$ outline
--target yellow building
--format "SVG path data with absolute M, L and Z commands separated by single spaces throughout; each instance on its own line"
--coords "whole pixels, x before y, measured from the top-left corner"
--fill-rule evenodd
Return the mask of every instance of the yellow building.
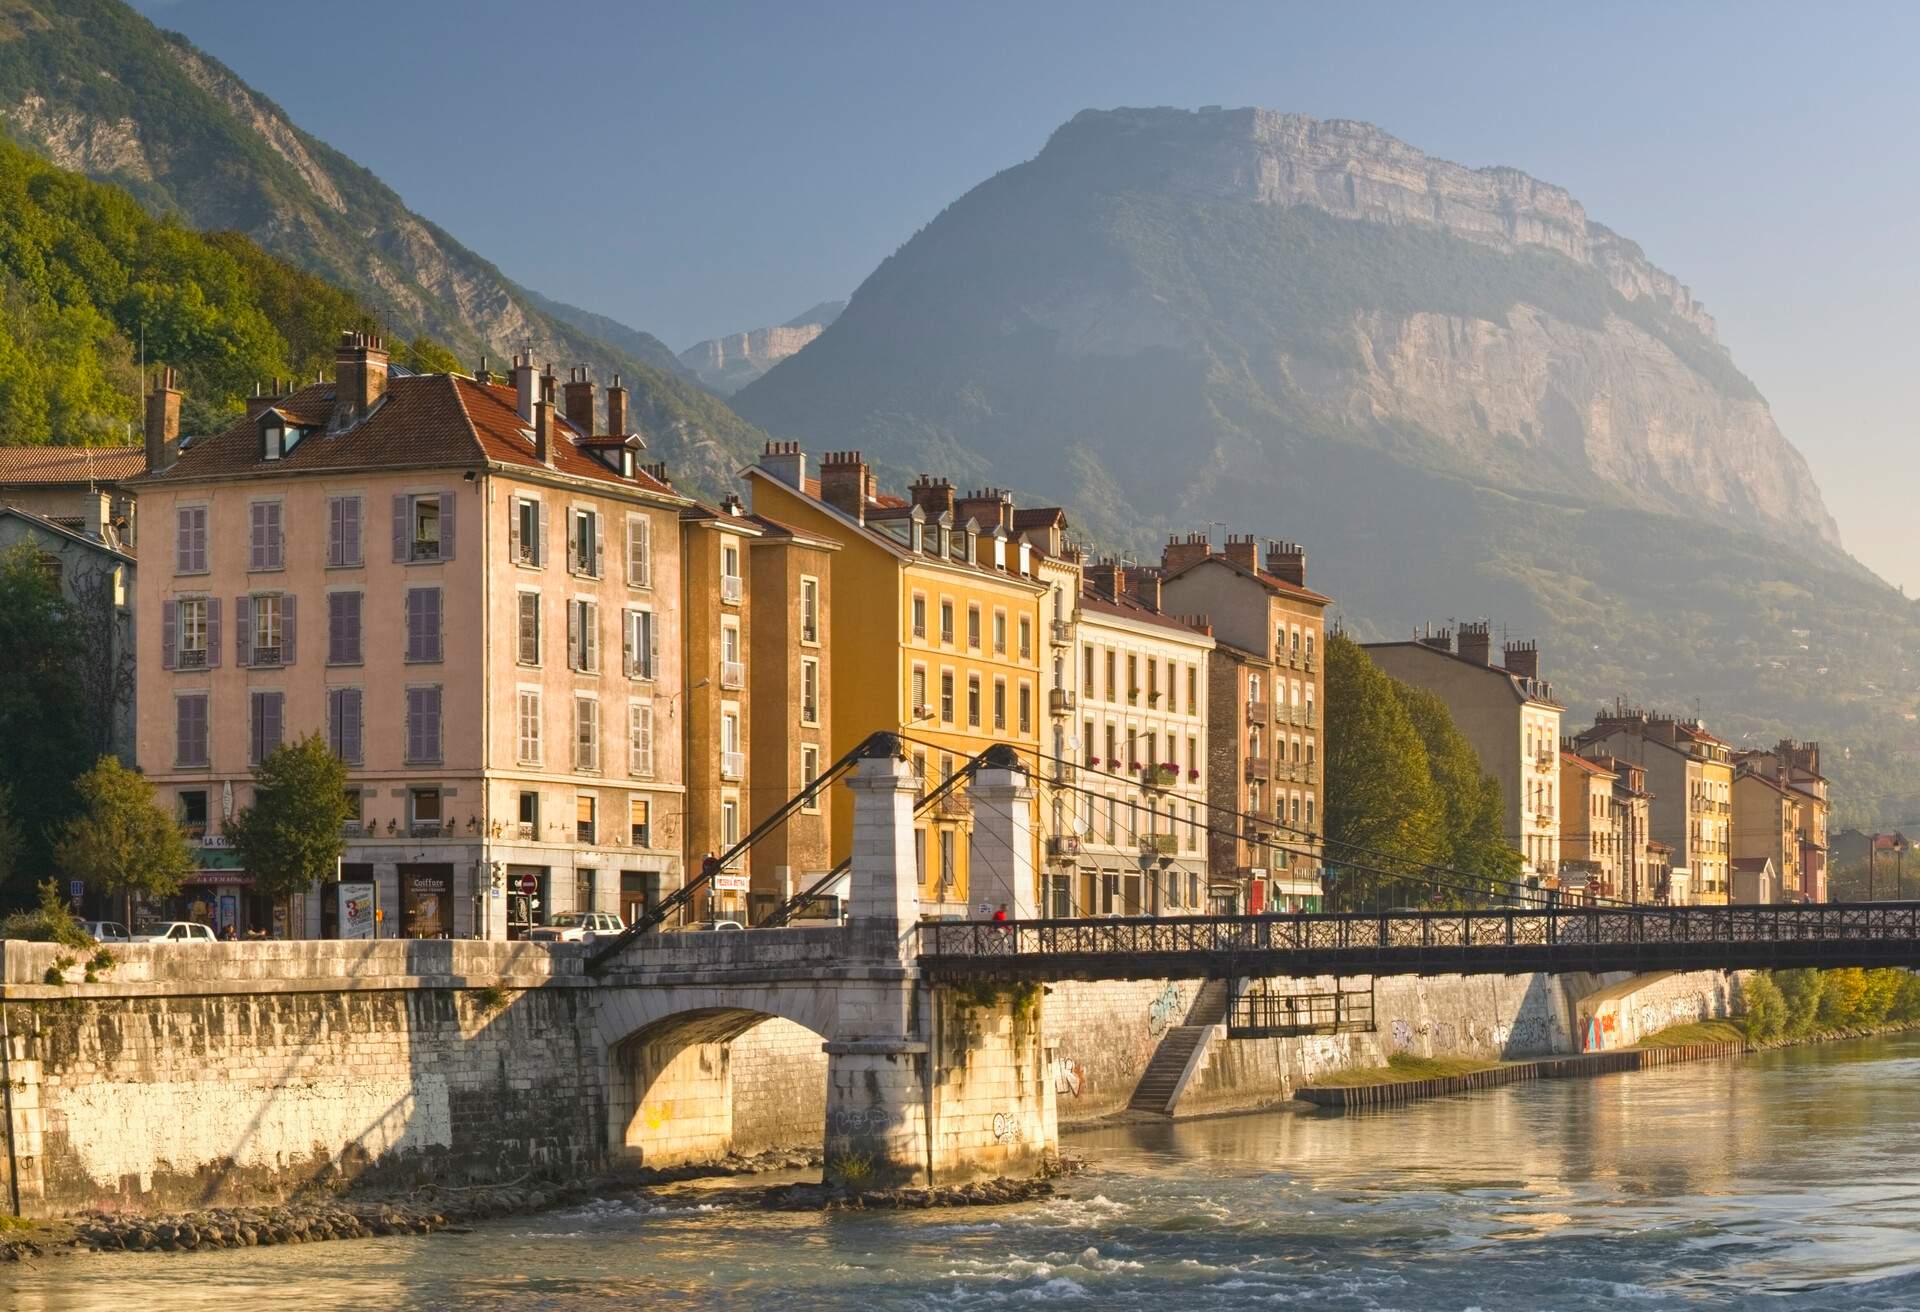
M 830 740 L 836 760 L 876 730 L 904 734 L 910 757 L 929 789 L 993 743 L 1011 744 L 1031 766 L 1041 741 L 1042 601 L 1049 589 L 1039 576 L 1039 552 L 1014 534 L 1005 517 L 968 514 L 975 497 L 957 501 L 952 484 L 924 476 L 911 487 L 911 499 L 882 495 L 859 452 L 827 454 L 816 479 L 808 475 L 806 454 L 794 443 L 770 443 L 759 465 L 746 471 L 756 512 L 840 545 L 831 567 L 838 606 L 830 682 L 834 713 Z M 969 900 L 968 853 L 971 823 L 964 796 L 940 804 L 917 828 L 925 910 L 932 914 L 982 914 Z M 851 807 L 835 807 L 833 818 L 833 856 L 843 859 L 851 848 Z

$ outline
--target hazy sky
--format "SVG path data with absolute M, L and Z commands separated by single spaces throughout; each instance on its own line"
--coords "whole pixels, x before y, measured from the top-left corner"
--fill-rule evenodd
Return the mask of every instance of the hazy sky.
M 1708 305 L 1737 361 L 1771 400 L 1782 428 L 1810 459 L 1851 549 L 1885 576 L 1920 594 L 1920 539 L 1916 519 L 1920 173 L 1914 166 L 1920 6 L 1767 4 L 1526 5 L 949 3 L 777 4 L 331 0 L 324 6 L 250 0 L 137 0 L 144 10 L 228 63 L 305 127 L 377 172 L 413 205 L 525 284 L 652 331 L 677 349 L 710 335 L 782 321 L 821 299 L 845 296 L 877 263 L 974 183 L 1035 153 L 1053 128 L 1086 106 L 1246 104 L 1374 122 L 1433 154 L 1475 165 L 1509 164 L 1569 188 L 1593 217 L 1636 240 Z

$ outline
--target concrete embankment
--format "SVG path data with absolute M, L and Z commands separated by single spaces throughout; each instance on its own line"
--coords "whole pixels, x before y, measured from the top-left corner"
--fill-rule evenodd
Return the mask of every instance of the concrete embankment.
M 1749 1050 L 1744 1042 L 1724 1042 L 1612 1051 L 1513 1063 L 1456 1075 L 1366 1085 L 1309 1087 L 1298 1090 L 1295 1097 L 1323 1107 L 1351 1110 L 1397 1107 L 1425 1099 L 1482 1090 L 1534 1080 L 1580 1078 L 1641 1070 L 1678 1063 L 1741 1056 Z

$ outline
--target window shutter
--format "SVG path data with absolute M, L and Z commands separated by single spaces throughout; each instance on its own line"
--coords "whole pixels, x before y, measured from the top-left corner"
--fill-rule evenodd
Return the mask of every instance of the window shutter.
M 509 559 L 515 563 L 519 562 L 521 554 L 520 516 L 522 507 L 525 503 L 517 497 L 509 501 Z
M 176 573 L 192 571 L 192 510 L 182 509 L 177 512 L 176 521 Z
M 441 758 L 441 717 L 440 690 L 436 688 L 426 690 L 426 736 L 427 760 L 438 762 Z
M 221 600 L 217 597 L 209 597 L 206 602 L 206 662 L 209 668 L 218 668 L 221 662 L 222 637 L 221 622 Z
M 422 623 L 428 659 L 441 660 L 443 637 L 442 590 L 438 588 L 426 589 L 423 607 L 425 613 Z
M 635 644 L 636 612 L 630 610 L 623 612 L 622 623 L 622 672 L 625 677 L 632 678 L 635 673 Z
M 581 513 L 577 511 L 569 511 L 566 520 L 566 566 L 569 572 L 577 572 L 580 567 L 577 548 L 577 523 Z
M 405 641 L 405 658 L 409 660 L 421 660 L 423 649 L 420 596 L 420 589 L 407 589 L 404 598 Z
M 347 759 L 358 765 L 363 761 L 363 701 L 361 689 L 346 690 L 348 735 L 347 744 L 351 754 Z
M 296 597 L 290 593 L 282 596 L 282 664 L 289 666 L 295 663 L 296 624 Z
M 363 565 L 362 522 L 362 501 L 359 496 L 343 498 L 342 520 L 343 524 L 343 564 L 351 566 Z
M 394 563 L 404 563 L 408 558 L 409 540 L 408 509 L 409 497 L 404 494 L 395 494 L 392 499 L 392 551 Z
M 407 692 L 406 741 L 406 761 L 417 762 L 423 759 L 421 748 L 421 727 L 423 715 L 423 703 L 424 690 L 410 688 Z
M 268 693 L 264 699 L 262 720 L 263 730 L 262 759 L 283 741 L 283 693 Z
M 253 612 L 251 596 L 236 597 L 236 667 L 248 667 L 251 663 L 251 651 Z
M 266 568 L 265 504 L 256 502 L 250 505 L 250 532 L 249 565 L 251 570 L 261 570 Z
M 162 609 L 162 669 L 172 669 L 175 665 L 177 634 L 177 601 L 164 601 Z
M 604 549 L 603 536 L 599 531 L 596 517 L 593 541 L 594 557 L 592 563 L 592 573 L 594 577 L 604 577 Z
M 657 628 L 652 613 L 648 612 L 645 619 L 644 632 L 646 643 L 646 674 L 648 678 L 658 678 L 658 639 Z
M 328 741 L 330 746 L 342 760 L 346 760 L 344 737 L 344 706 L 345 690 L 333 689 L 328 691 Z
M 344 517 L 346 504 L 344 498 L 330 498 L 328 505 L 328 542 L 327 563 L 330 567 L 344 565 L 345 537 Z
M 455 553 L 455 526 L 456 496 L 450 492 L 442 492 L 439 497 L 441 523 L 440 530 L 440 558 L 444 560 L 453 560 Z
M 192 538 L 193 568 L 197 571 L 206 571 L 209 567 L 208 555 L 209 547 L 209 513 L 205 507 L 201 507 L 192 512 Z
M 568 602 L 568 656 L 569 668 L 579 670 L 583 668 L 582 657 L 583 634 L 582 609 L 578 602 Z
M 546 502 L 542 500 L 537 507 L 537 537 L 534 549 L 534 564 L 543 568 L 547 560 L 547 549 L 549 537 L 549 514 Z

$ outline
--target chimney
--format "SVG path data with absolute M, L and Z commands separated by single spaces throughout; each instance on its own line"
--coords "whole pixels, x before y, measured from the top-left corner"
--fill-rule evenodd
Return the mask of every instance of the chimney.
M 1228 534 L 1223 553 L 1229 561 L 1250 571 L 1258 571 L 1259 566 L 1257 541 L 1253 535 L 1240 535 Z
M 976 520 L 982 532 L 991 530 L 994 526 L 1002 526 L 1011 531 L 1013 522 L 1013 501 L 1011 493 L 999 488 L 989 487 L 972 491 L 957 500 L 955 507 L 956 522 L 963 523 L 970 518 Z
M 1136 568 L 1128 576 L 1129 590 L 1138 601 L 1157 612 L 1161 609 L 1161 576 L 1159 571 L 1149 568 Z
M 1127 583 L 1127 572 L 1124 566 L 1110 559 L 1086 567 L 1084 573 L 1085 582 L 1096 591 L 1117 599 L 1125 590 Z
M 539 396 L 550 404 L 555 403 L 557 399 L 556 380 L 552 367 L 551 360 L 545 366 L 540 376 L 539 383 L 540 389 Z
M 516 354 L 513 358 L 511 373 L 512 382 L 516 395 L 516 409 L 523 423 L 531 426 L 534 416 L 534 405 L 538 397 L 535 372 L 530 356 Z
M 948 481 L 923 474 L 909 488 L 911 503 L 923 509 L 931 521 L 943 513 L 951 514 L 955 505 L 954 486 Z
M 534 401 L 531 425 L 534 436 L 534 452 L 538 460 L 546 467 L 551 468 L 555 465 L 552 404 L 543 398 Z
M 782 483 L 797 490 L 804 491 L 807 456 L 798 441 L 768 441 L 765 445 L 761 462 L 761 468 Z
M 167 461 L 167 445 L 177 441 L 179 435 L 181 394 L 176 385 L 176 373 L 171 366 L 163 366 L 156 377 L 153 391 L 146 397 L 145 426 L 146 464 L 149 471 L 158 470 Z
M 595 416 L 594 389 L 586 368 L 576 367 L 570 369 L 568 380 L 564 388 L 564 412 L 567 419 L 583 436 L 591 437 L 595 435 L 594 420 Z
M 1268 542 L 1266 572 L 1292 585 L 1304 588 L 1306 584 L 1306 551 L 1300 544 L 1287 542 Z
M 85 531 L 91 537 L 110 547 L 118 547 L 113 531 L 112 510 L 112 496 L 108 492 L 93 490 L 86 493 L 85 506 Z
M 280 385 L 280 381 L 276 378 L 269 387 L 256 383 L 253 396 L 245 399 L 245 417 L 250 420 L 256 418 L 281 400 L 285 394 Z
M 826 453 L 821 465 L 821 501 L 864 524 L 866 504 L 872 485 L 872 477 L 860 451 Z
M 1182 538 L 1171 536 L 1163 549 L 1162 568 L 1169 573 L 1180 570 L 1197 561 L 1206 559 L 1211 553 L 1210 535 L 1202 533 L 1188 533 Z
M 482 386 L 489 386 L 495 381 L 494 376 L 490 370 L 488 357 L 484 355 L 480 358 L 479 364 L 474 375 L 474 380 Z
M 1491 639 L 1489 624 L 1482 622 L 1467 622 L 1460 625 L 1458 633 L 1458 655 L 1480 665 L 1490 665 Z
M 336 352 L 335 399 L 331 428 L 341 429 L 363 419 L 386 392 L 388 383 L 388 357 L 382 337 L 369 333 L 343 332 Z
M 1507 642 L 1503 648 L 1503 660 L 1505 668 L 1514 674 L 1537 679 L 1539 675 L 1539 654 L 1537 641 Z
M 1423 627 L 1423 631 L 1417 640 L 1421 644 L 1450 654 L 1453 650 L 1453 634 L 1451 629 L 1444 628 L 1429 632 Z
M 647 463 L 641 467 L 643 472 L 664 486 L 671 488 L 672 483 L 666 462 L 662 461 Z
M 625 436 L 629 433 L 627 409 L 628 394 L 619 374 L 615 374 L 610 385 L 606 391 L 606 402 L 608 419 L 607 432 L 615 436 Z

